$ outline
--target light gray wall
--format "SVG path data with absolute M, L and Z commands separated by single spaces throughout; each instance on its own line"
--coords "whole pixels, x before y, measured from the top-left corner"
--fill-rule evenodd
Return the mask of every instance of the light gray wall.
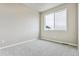
M 42 13 L 41 14 L 41 39 L 50 40 L 48 41 L 53 41 L 57 42 L 64 43 L 76 46 L 78 44 L 78 40 L 77 29 L 77 4 L 65 4 L 61 5 L 46 11 Z M 54 11 L 64 9 L 62 8 L 67 8 L 67 19 L 68 17 L 67 22 L 67 32 L 61 31 L 44 31 L 44 20 L 43 16 L 48 13 L 50 13 Z
M 78 52 L 79 50 L 79 2 L 78 4 Z
M 38 38 L 39 30 L 39 13 L 26 6 L 22 4 L 0 4 L 0 46 L 4 46 L 14 44 L 19 42 L 26 41 L 34 39 L 37 39 Z

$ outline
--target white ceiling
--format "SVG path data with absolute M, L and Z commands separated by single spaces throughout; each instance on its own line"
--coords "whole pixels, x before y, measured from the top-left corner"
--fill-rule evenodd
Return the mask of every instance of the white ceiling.
M 24 5 L 26 5 L 31 8 L 39 12 L 42 12 L 49 9 L 57 6 L 61 4 L 62 3 L 27 3 Z

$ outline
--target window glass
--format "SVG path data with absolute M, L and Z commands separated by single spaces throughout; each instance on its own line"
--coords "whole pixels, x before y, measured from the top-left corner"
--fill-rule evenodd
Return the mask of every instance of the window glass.
M 64 10 L 57 12 L 55 12 L 55 30 L 66 30 L 66 28 L 67 22 L 66 24 L 67 18 L 67 12 L 65 8 Z
M 44 16 L 44 29 L 47 30 L 67 30 L 67 9 L 63 9 L 63 10 L 58 11 L 48 14 Z
M 45 15 L 45 21 L 44 19 L 45 23 L 45 30 L 54 30 L 54 13 L 50 13 L 52 14 Z

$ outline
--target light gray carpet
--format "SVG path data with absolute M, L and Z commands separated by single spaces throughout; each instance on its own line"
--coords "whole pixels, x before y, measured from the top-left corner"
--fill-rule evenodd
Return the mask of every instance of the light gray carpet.
M 15 46 L 3 49 L 0 50 L 0 56 L 75 56 L 79 55 L 76 47 L 71 46 L 67 45 L 65 45 L 57 43 L 51 42 L 40 40 L 35 40 L 31 41 L 29 43 L 25 43 L 20 45 Z

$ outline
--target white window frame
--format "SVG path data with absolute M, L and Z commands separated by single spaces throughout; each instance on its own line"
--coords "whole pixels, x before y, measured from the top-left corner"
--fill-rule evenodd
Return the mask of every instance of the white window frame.
M 51 13 L 53 13 L 54 13 L 54 29 L 53 30 L 51 29 L 45 29 L 45 24 L 44 25 L 44 30 L 47 31 L 67 31 L 67 11 L 68 13 L 67 8 L 63 8 L 65 9 L 57 10 Z M 55 29 L 55 13 L 60 12 L 64 10 L 66 10 L 66 29 L 64 30 L 59 30 Z M 45 18 L 44 17 L 44 22 L 45 22 Z M 51 14 L 49 13 L 47 14 L 46 15 Z M 45 15 L 44 15 L 44 16 L 45 16 Z

